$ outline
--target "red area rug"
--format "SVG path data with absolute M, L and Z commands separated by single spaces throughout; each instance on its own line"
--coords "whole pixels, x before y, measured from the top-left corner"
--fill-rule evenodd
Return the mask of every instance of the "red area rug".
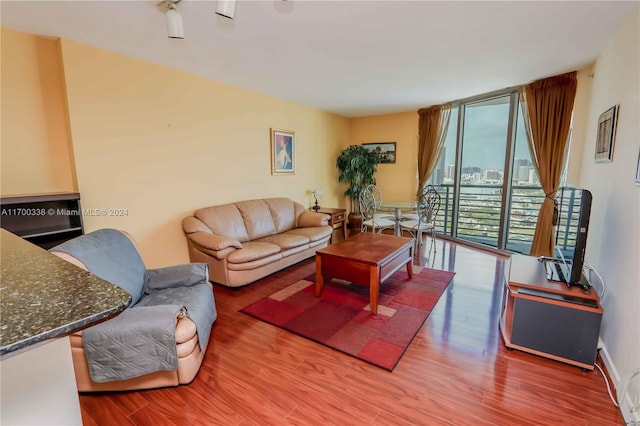
M 243 308 L 242 312 L 263 321 L 391 371 L 395 368 L 409 345 L 452 280 L 454 273 L 424 268 L 409 280 L 405 269 L 400 270 L 382 284 L 379 297 L 378 315 L 372 315 L 369 308 L 369 288 L 339 280 L 326 281 L 322 298 L 315 298 L 315 274 L 292 284 L 266 298 Z

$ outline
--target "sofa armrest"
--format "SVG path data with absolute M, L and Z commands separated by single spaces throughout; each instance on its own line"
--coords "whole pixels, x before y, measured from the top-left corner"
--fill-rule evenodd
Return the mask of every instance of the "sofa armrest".
M 187 237 L 196 244 L 209 250 L 218 251 L 231 247 L 237 248 L 239 249 L 243 247 L 239 241 L 235 239 L 219 235 L 202 232 L 187 233 Z
M 321 213 L 305 211 L 298 217 L 298 227 L 309 227 L 324 226 L 328 225 L 330 217 L 328 215 Z
M 147 293 L 151 290 L 158 290 L 167 288 L 184 287 L 190 286 L 201 283 L 207 283 L 209 279 L 209 273 L 208 264 L 204 263 L 192 263 L 147 270 L 146 278 L 145 291 Z

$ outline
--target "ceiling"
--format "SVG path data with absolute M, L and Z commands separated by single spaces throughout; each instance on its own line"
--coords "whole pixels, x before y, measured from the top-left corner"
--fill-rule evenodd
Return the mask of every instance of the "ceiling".
M 490 92 L 549 76 L 582 68 L 593 62 L 619 28 L 640 3 L 636 1 L 514 1 L 510 2 L 460 1 L 332 1 L 288 0 L 238 1 L 233 21 L 215 14 L 215 1 L 182 0 L 177 7 L 184 21 L 185 40 L 168 39 L 164 15 L 155 1 L 14 1 L 1 0 L 0 15 L 2 26 L 39 35 L 65 38 L 204 76 L 236 86 L 350 117 L 407 111 Z

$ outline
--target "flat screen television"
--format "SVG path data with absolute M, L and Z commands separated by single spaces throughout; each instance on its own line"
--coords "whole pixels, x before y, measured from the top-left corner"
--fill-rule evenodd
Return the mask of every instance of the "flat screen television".
M 558 209 L 558 218 L 556 228 L 556 238 L 555 245 L 558 256 L 548 260 L 556 265 L 546 265 L 549 279 L 566 282 L 569 286 L 574 285 L 582 286 L 585 291 L 589 291 L 589 285 L 582 275 L 592 201 L 592 193 L 586 189 L 573 187 L 563 187 L 558 190 L 556 201 Z M 562 273 L 555 271 L 562 268 Z

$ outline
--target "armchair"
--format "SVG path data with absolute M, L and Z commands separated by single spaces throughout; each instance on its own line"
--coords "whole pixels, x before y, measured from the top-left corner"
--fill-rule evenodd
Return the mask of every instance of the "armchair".
M 208 264 L 196 263 L 147 270 L 134 243 L 127 233 L 112 229 L 103 229 L 75 238 L 50 249 L 52 253 L 128 291 L 132 297 L 130 306 L 118 316 L 71 335 L 72 356 L 78 390 L 87 392 L 144 389 L 191 383 L 195 377 L 203 360 L 212 325 L 217 316 L 212 288 L 209 283 Z

